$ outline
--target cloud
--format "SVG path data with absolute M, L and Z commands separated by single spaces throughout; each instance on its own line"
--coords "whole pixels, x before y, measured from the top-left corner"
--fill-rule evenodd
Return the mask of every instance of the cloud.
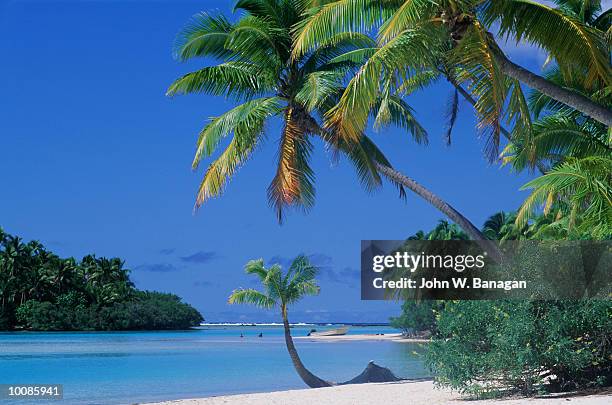
M 322 280 L 326 280 L 335 283 L 343 284 L 349 287 L 355 287 L 358 285 L 353 282 L 360 279 L 360 274 L 359 270 L 350 267 L 346 267 L 340 270 L 336 270 L 335 268 L 331 267 L 324 267 L 326 266 L 320 268 L 319 277 Z
M 208 281 L 197 281 L 193 283 L 193 286 L 198 287 L 205 287 L 212 286 L 213 284 L 212 282 Z
M 159 253 L 163 255 L 170 255 L 175 252 L 175 248 L 164 248 L 159 250 Z
M 360 270 L 349 267 L 346 267 L 340 271 L 339 274 L 342 278 L 348 279 L 352 279 L 357 280 L 361 278 Z
M 207 263 L 214 260 L 218 259 L 219 255 L 215 252 L 209 251 L 200 251 L 191 255 L 179 258 L 184 262 L 193 263 Z
M 332 257 L 322 253 L 314 253 L 308 256 L 308 257 L 312 264 L 318 267 L 329 266 L 333 265 L 333 261 Z
M 136 266 L 135 269 L 136 270 L 152 272 L 157 272 L 162 273 L 178 271 L 179 269 L 173 265 L 172 264 L 164 263 L 155 263 L 153 264 L 147 264 Z

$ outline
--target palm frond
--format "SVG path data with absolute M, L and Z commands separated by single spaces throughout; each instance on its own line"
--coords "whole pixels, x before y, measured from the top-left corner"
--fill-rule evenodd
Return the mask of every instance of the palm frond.
M 316 276 L 318 272 L 318 268 L 316 266 L 312 265 L 308 257 L 302 254 L 296 257 L 292 262 L 289 270 L 296 276 L 291 279 L 294 281 L 308 281 L 313 280 Z
M 293 107 L 288 107 L 285 116 L 285 122 L 279 151 L 277 172 L 268 189 L 268 198 L 270 203 L 276 211 L 278 221 L 282 224 L 284 216 L 283 211 L 285 207 L 296 207 L 308 210 L 314 203 L 315 192 L 314 187 L 314 174 L 309 165 L 309 161 L 313 146 L 308 138 L 304 124 L 305 120 L 304 113 Z
M 327 120 L 326 127 L 348 142 L 357 141 L 365 128 L 370 111 L 379 98 L 381 80 L 384 76 L 390 77 L 399 71 L 408 76 L 406 63 L 409 59 L 412 66 L 420 66 L 427 65 L 433 58 L 432 51 L 431 38 L 426 31 L 419 29 L 411 31 L 404 32 L 379 48 L 377 52 L 370 57 L 348 84 L 344 93 L 340 99 L 338 105 L 331 109 L 326 115 Z
M 285 20 L 282 14 L 282 9 L 276 1 L 268 0 L 238 0 L 234 7 L 234 11 L 243 10 L 256 17 L 265 18 L 270 18 L 276 25 L 280 26 Z
M 294 47 L 292 52 L 293 58 L 297 58 L 309 52 L 336 35 L 347 32 L 366 32 L 372 26 L 383 21 L 392 14 L 393 10 L 402 3 L 402 0 L 338 0 L 314 7 L 305 12 L 303 18 L 294 28 Z
M 357 172 L 359 180 L 368 191 L 380 186 L 382 182 L 377 168 L 377 164 L 392 168 L 393 166 L 380 149 L 374 143 L 371 139 L 364 134 L 360 139 L 359 144 L 345 145 L 340 141 L 339 147 L 347 156 L 354 166 Z M 392 179 L 387 179 L 399 190 L 399 197 L 404 200 L 406 199 L 406 194 L 404 186 Z
M 377 48 L 375 47 L 369 47 L 367 48 L 361 48 L 350 51 L 345 52 L 329 60 L 329 64 L 336 64 L 346 62 L 350 62 L 356 64 L 361 64 L 364 62 L 376 52 Z
M 178 60 L 185 61 L 194 57 L 213 56 L 213 57 L 222 58 L 229 56 L 232 52 L 226 48 L 225 44 L 232 29 L 232 25 L 223 15 L 215 16 L 208 13 L 200 13 L 195 15 L 179 33 L 175 41 L 174 48 L 174 55 Z
M 376 129 L 389 125 L 394 125 L 405 130 L 412 135 L 413 140 L 418 144 L 428 144 L 428 136 L 427 132 L 416 119 L 414 111 L 404 100 L 397 96 L 393 95 L 384 95 L 378 99 L 372 108 L 375 112 L 378 110 L 374 124 Z M 386 111 L 381 116 L 380 111 L 383 108 L 383 104 Z
M 359 59 L 354 56 L 353 52 L 358 52 L 362 50 L 370 49 L 376 47 L 376 42 L 369 36 L 361 33 L 351 32 L 343 32 L 326 39 L 315 49 L 305 56 L 304 71 L 311 71 L 328 63 L 337 63 L 349 61 L 356 63 L 362 63 L 364 59 Z
M 451 137 L 454 126 L 457 118 L 459 107 L 458 91 L 456 88 L 452 93 L 452 95 L 448 103 L 446 119 L 447 123 L 444 135 L 444 139 L 447 146 L 451 146 Z
M 426 69 L 424 70 L 415 72 L 408 77 L 403 80 L 401 84 L 397 87 L 396 94 L 399 96 L 409 95 L 418 90 L 422 90 L 429 86 L 433 84 L 438 80 L 440 76 L 440 72 L 436 70 L 430 69 Z
M 226 184 L 238 168 L 251 154 L 259 140 L 266 119 L 270 116 L 278 113 L 282 109 L 279 98 L 274 97 L 266 99 L 260 99 L 260 104 L 252 108 L 246 119 L 235 123 L 233 139 L 225 150 L 208 168 L 200 185 L 196 200 L 196 208 L 201 206 L 205 201 L 222 193 Z M 199 162 L 199 158 L 207 146 L 203 146 L 196 151 L 195 165 Z M 207 138 L 202 138 L 199 145 L 206 145 Z M 216 132 L 216 137 L 220 136 L 220 132 Z M 211 134 L 211 139 L 215 138 Z
M 314 296 L 318 295 L 320 292 L 320 286 L 314 281 L 310 281 L 306 282 L 302 282 L 296 285 L 296 294 L 291 294 L 288 298 L 288 303 L 294 303 L 300 299 L 307 295 Z
M 250 304 L 260 308 L 266 309 L 270 309 L 274 308 L 277 304 L 276 300 L 270 297 L 259 291 L 252 289 L 238 289 L 233 291 L 228 300 L 228 304 Z
M 606 157 L 589 157 L 581 159 L 570 159 L 552 170 L 548 173 L 525 184 L 521 189 L 532 189 L 532 192 L 518 211 L 516 222 L 519 226 L 525 225 L 537 209 L 547 204 L 549 199 L 565 201 L 569 207 L 569 226 L 579 225 L 588 230 L 594 237 L 609 236 L 612 229 L 612 177 L 610 169 L 612 165 L 612 159 L 607 155 Z M 580 217 L 580 225 L 576 222 Z
M 303 105 L 310 112 L 321 107 L 331 97 L 338 94 L 341 89 L 341 80 L 344 74 L 343 72 L 333 71 L 324 71 L 315 71 L 305 76 L 303 84 L 295 97 L 296 101 Z
M 425 20 L 432 18 L 438 10 L 438 4 L 430 0 L 405 0 L 389 18 L 381 25 L 378 34 L 378 39 L 380 43 L 384 43 L 398 35 L 402 32 L 412 28 L 416 25 L 420 24 Z
M 580 158 L 591 156 L 609 156 L 612 152 L 612 146 L 607 138 L 607 132 L 592 122 L 579 123 L 569 117 L 564 113 L 557 113 L 537 120 L 533 124 L 531 136 L 526 139 L 514 136 L 513 141 L 506 149 L 503 154 L 507 163 L 511 163 L 513 168 L 518 171 L 528 168 L 533 169 L 537 163 L 542 163 L 549 167 L 553 167 L 567 157 Z
M 258 65 L 244 62 L 231 61 L 214 66 L 208 67 L 189 73 L 176 80 L 168 89 L 166 95 L 171 96 L 195 93 L 202 93 L 214 95 L 223 95 L 232 96 L 236 98 L 247 98 L 273 91 L 275 87 L 275 83 L 270 72 Z
M 509 93 L 507 108 L 507 122 L 509 126 L 513 128 L 514 135 L 526 140 L 532 136 L 532 127 L 531 114 L 529 110 L 527 101 L 520 84 L 518 80 L 507 78 Z
M 191 168 L 196 169 L 201 161 L 202 157 L 209 157 L 216 149 L 221 139 L 225 137 L 232 132 L 237 130 L 247 134 L 250 128 L 259 128 L 266 119 L 281 112 L 283 108 L 283 104 L 281 99 L 277 97 L 263 98 L 251 100 L 237 106 L 220 116 L 212 118 L 199 134 L 195 156 Z
M 608 85 L 612 84 L 612 74 L 610 66 L 608 47 L 604 34 L 600 31 L 587 25 L 558 9 L 536 2 L 528 0 L 497 0 L 486 2 L 482 10 L 483 20 L 487 26 L 498 22 L 500 36 L 512 37 L 517 43 L 525 41 L 546 49 L 558 62 L 561 67 L 580 67 L 586 72 L 585 83 L 591 83 L 596 80 Z M 564 73 L 569 73 L 574 69 L 566 69 Z
M 467 83 L 469 92 L 477 99 L 474 106 L 478 119 L 477 127 L 485 139 L 485 154 L 490 161 L 497 159 L 498 153 L 501 124 L 506 98 L 506 80 L 495 59 L 487 33 L 481 25 L 476 22 L 468 30 L 463 38 L 449 56 L 449 63 L 462 67 L 457 71 L 456 79 L 458 84 Z
M 226 47 L 232 50 L 232 57 L 237 60 L 255 64 L 259 66 L 265 66 L 269 70 L 278 71 L 281 67 L 284 60 L 288 55 L 287 51 L 290 46 L 291 39 L 285 29 L 274 27 L 269 18 L 264 18 L 252 16 L 245 16 L 238 21 L 234 26 L 228 38 Z
M 281 267 L 277 264 L 273 264 L 268 270 L 266 278 L 263 283 L 268 293 L 268 296 L 276 301 L 280 301 L 282 305 L 285 300 L 286 290 L 285 286 L 283 282 L 283 276 Z
M 268 270 L 264 266 L 263 259 L 258 259 L 256 260 L 250 260 L 245 266 L 245 272 L 248 274 L 253 274 L 257 275 L 262 282 L 267 279 L 268 274 Z

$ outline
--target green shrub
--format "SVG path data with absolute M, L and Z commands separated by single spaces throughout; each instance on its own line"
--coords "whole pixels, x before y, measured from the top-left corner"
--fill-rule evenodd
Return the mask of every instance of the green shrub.
M 402 312 L 400 316 L 390 318 L 390 325 L 395 328 L 402 330 L 403 333 L 410 335 L 426 331 L 434 332 L 436 329 L 436 314 L 441 308 L 444 302 L 440 301 L 423 301 L 419 302 L 413 301 L 405 301 L 402 307 Z
M 428 350 L 427 363 L 435 374 L 439 384 L 473 394 L 521 392 L 528 395 L 547 390 L 570 390 L 611 384 L 612 370 L 612 301 L 585 300 L 581 301 L 464 301 L 448 302 L 438 316 L 438 331 Z

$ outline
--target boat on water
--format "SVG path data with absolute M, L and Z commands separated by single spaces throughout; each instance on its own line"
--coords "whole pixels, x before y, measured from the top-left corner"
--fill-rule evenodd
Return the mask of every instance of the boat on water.
M 348 332 L 349 326 L 344 326 L 342 327 L 328 330 L 320 331 L 314 331 L 309 333 L 308 336 L 337 336 L 344 335 Z

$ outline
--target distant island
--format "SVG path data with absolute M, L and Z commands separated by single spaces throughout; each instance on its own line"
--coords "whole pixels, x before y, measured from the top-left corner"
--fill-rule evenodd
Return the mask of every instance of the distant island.
M 36 241 L 24 243 L 21 238 L 5 233 L 0 227 L 0 330 L 67 331 L 122 330 L 154 330 L 187 329 L 200 324 L 204 319 L 197 309 L 185 303 L 176 295 L 136 289 L 129 278 L 129 270 L 124 268 L 124 262 L 118 258 L 107 258 L 88 255 L 79 261 L 73 258 L 61 258 Z

